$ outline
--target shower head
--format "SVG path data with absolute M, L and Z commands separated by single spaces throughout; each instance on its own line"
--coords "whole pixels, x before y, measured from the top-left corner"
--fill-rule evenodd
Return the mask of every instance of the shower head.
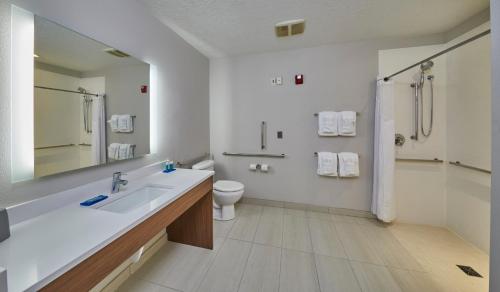
M 434 64 L 433 61 L 430 60 L 424 63 L 422 63 L 420 67 L 422 72 L 426 71 L 432 68 Z

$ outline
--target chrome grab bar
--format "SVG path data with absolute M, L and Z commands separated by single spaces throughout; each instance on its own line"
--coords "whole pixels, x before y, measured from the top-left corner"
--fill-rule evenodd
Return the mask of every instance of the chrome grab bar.
M 438 163 L 442 163 L 445 161 L 437 158 L 429 159 L 411 158 L 396 158 L 396 161 L 405 162 L 425 162 Z
M 319 115 L 319 113 L 314 113 L 313 115 L 316 117 L 320 116 Z M 356 116 L 360 116 L 360 112 L 356 112 Z
M 239 153 L 223 152 L 222 154 L 226 156 L 232 156 L 251 157 L 256 157 L 275 158 L 284 158 L 287 156 L 284 154 L 270 154 L 252 153 Z
M 266 140 L 267 132 L 267 125 L 265 121 L 262 121 L 261 124 L 261 150 L 262 150 L 266 149 L 267 139 Z
M 471 166 L 472 165 L 463 164 L 459 161 L 450 161 L 449 164 L 460 167 L 469 169 L 474 170 L 485 173 L 491 174 L 492 172 L 493 171 L 477 167 Z

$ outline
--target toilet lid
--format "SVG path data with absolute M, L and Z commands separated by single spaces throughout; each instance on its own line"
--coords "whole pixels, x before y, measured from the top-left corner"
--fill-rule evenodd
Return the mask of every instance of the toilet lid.
M 239 191 L 244 189 L 244 185 L 241 183 L 234 181 L 224 180 L 220 180 L 213 184 L 214 189 L 219 191 L 226 192 L 232 192 Z

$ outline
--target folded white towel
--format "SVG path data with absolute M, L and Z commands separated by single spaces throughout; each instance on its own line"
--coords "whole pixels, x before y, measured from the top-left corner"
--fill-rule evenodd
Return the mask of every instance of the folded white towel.
M 111 131 L 114 132 L 119 132 L 118 123 L 119 119 L 119 115 L 112 115 L 110 119 L 110 120 L 106 121 L 110 124 Z
M 340 177 L 358 177 L 359 175 L 359 158 L 357 153 L 343 152 L 338 154 L 339 164 L 339 173 Z
M 132 132 L 133 130 L 133 119 L 131 115 L 127 114 L 123 115 L 119 115 L 118 122 L 118 128 L 119 132 Z
M 108 147 L 108 157 L 109 159 L 118 160 L 119 156 L 119 152 L 120 144 L 118 143 L 111 143 Z
M 337 158 L 337 154 L 336 153 L 326 152 L 319 152 L 318 155 L 318 166 L 317 173 L 318 175 L 327 176 L 338 176 L 337 168 L 338 168 Z
M 337 114 L 339 114 L 338 126 L 339 130 L 339 134 L 342 136 L 356 136 L 356 112 L 352 111 L 343 111 Z
M 323 111 L 318 114 L 318 134 L 321 136 L 338 136 L 338 114 L 337 112 L 327 111 Z
M 131 146 L 130 144 L 121 144 L 120 143 L 119 148 L 118 160 L 122 160 L 131 158 L 132 151 Z

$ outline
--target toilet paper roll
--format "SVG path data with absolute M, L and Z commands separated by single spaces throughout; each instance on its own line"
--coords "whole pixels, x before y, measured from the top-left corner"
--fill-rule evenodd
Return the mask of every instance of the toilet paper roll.
M 249 169 L 255 171 L 257 170 L 257 164 L 250 164 Z
M 267 172 L 269 170 L 269 166 L 266 164 L 262 164 L 261 167 L 261 171 L 263 172 Z

